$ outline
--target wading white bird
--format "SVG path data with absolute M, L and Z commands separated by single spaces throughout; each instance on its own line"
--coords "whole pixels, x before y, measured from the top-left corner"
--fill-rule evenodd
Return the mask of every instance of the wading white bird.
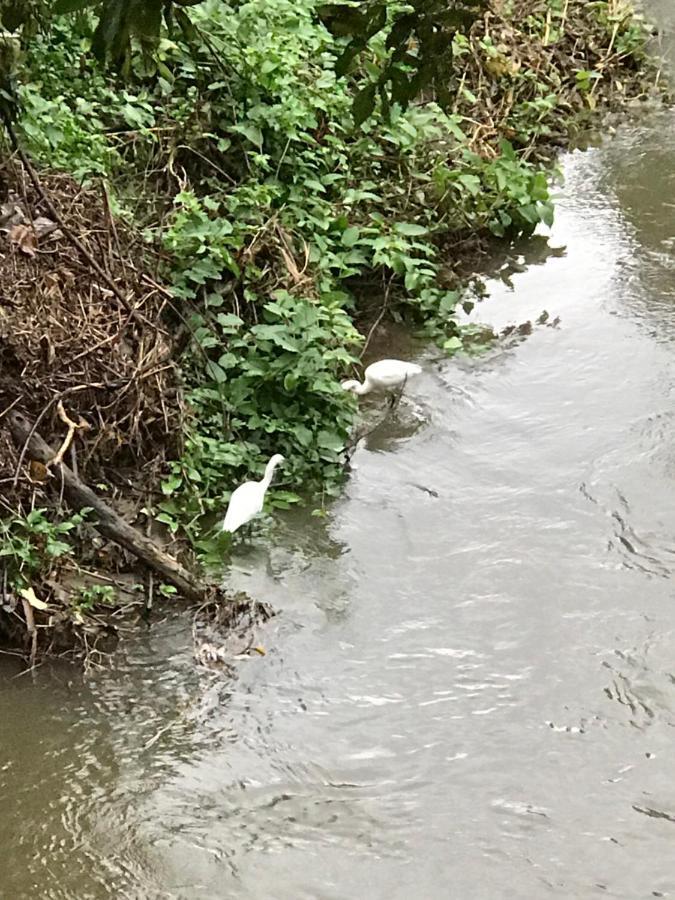
M 231 496 L 223 523 L 222 530 L 230 533 L 234 533 L 238 529 L 252 520 L 256 515 L 262 511 L 265 496 L 273 477 L 274 471 L 278 465 L 284 462 L 285 458 L 279 454 L 274 454 L 267 464 L 264 475 L 261 481 L 248 481 L 237 487 Z
M 356 380 L 343 381 L 341 387 L 358 395 L 364 395 L 373 391 L 387 391 L 399 387 L 401 392 L 409 378 L 419 375 L 423 370 L 419 365 L 398 360 L 390 359 L 384 359 L 370 365 L 365 369 L 363 384 Z

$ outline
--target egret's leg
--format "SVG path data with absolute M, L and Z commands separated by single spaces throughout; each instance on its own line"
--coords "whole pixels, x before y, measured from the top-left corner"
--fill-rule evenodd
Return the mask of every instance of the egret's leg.
M 245 547 L 249 543 L 250 529 L 250 524 L 247 524 L 240 526 L 236 533 L 237 541 L 237 546 L 241 548 Z
M 399 404 L 407 382 L 407 375 L 403 380 L 403 381 L 399 390 L 392 395 L 392 399 L 391 410 L 393 411 L 397 408 Z

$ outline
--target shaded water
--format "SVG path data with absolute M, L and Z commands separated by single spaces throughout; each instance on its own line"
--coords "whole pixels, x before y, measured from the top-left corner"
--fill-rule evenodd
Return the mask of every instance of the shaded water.
M 83 680 L 68 668 L 0 681 L 0 896 L 10 898 L 250 898 L 352 900 L 356 898 L 644 898 L 675 895 L 675 582 L 675 113 L 620 133 L 604 147 L 564 158 L 565 181 L 552 234 L 523 247 L 526 271 L 494 279 L 475 317 L 502 326 L 548 312 L 562 321 L 476 361 L 428 361 L 396 418 L 373 434 L 357 454 L 347 491 L 325 521 L 298 514 L 279 519 L 272 539 L 236 556 L 227 579 L 282 611 L 263 635 L 268 656 L 241 662 L 235 680 L 195 670 L 188 617 L 178 615 L 124 644 L 112 668 Z

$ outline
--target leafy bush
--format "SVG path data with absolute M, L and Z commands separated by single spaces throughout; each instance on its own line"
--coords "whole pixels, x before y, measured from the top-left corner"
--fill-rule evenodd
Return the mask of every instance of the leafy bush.
M 262 322 L 246 329 L 242 319 L 231 313 L 216 313 L 205 328 L 206 317 L 195 317 L 195 336 L 207 350 L 217 346 L 218 357 L 207 362 L 207 380 L 201 374 L 194 379 L 201 384 L 187 397 L 196 413 L 196 423 L 187 436 L 183 457 L 173 465 L 172 475 L 163 483 L 163 491 L 170 499 L 162 504 L 159 519 L 175 530 L 180 522 L 196 538 L 200 528 L 194 524 L 204 512 L 223 509 L 229 496 L 232 471 L 261 473 L 270 452 L 280 452 L 287 458 L 286 477 L 296 488 L 318 486 L 306 482 L 313 473 L 321 473 L 324 489 L 334 489 L 341 477 L 340 455 L 346 443 L 354 409 L 354 400 L 341 389 L 337 373 L 353 359 L 344 347 L 358 338 L 350 319 L 338 303 L 325 296 L 317 303 L 281 291 L 261 308 Z M 297 501 L 296 494 L 274 491 L 277 505 Z
M 0 521 L 0 556 L 8 585 L 15 590 L 20 591 L 27 588 L 40 577 L 46 575 L 57 560 L 73 553 L 73 546 L 66 538 L 85 520 L 88 509 L 73 515 L 57 523 L 51 520 L 46 509 L 36 508 L 24 516 L 15 515 Z
M 553 220 L 553 205 L 550 199 L 546 174 L 518 157 L 510 143 L 502 140 L 500 157 L 488 161 L 467 150 L 462 155 L 461 161 L 453 167 L 443 164 L 435 170 L 435 180 L 441 196 L 441 204 L 453 218 L 452 223 L 455 228 L 487 229 L 496 236 L 502 237 L 509 232 L 531 234 L 541 221 L 550 226 Z

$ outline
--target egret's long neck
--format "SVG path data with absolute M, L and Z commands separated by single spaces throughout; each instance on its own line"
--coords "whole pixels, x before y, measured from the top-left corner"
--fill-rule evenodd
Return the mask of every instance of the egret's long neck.
M 363 383 L 358 386 L 355 390 L 355 393 L 359 395 L 364 395 L 370 392 L 373 387 L 367 376 L 365 377 Z
M 277 463 L 271 460 L 267 464 L 263 478 L 261 483 L 267 488 L 270 484 L 276 467 Z

